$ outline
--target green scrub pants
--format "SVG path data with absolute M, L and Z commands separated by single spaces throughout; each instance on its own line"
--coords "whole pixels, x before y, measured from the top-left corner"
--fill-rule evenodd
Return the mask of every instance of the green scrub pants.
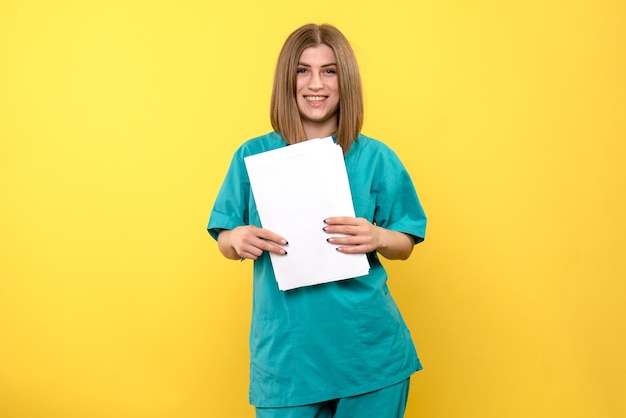
M 410 380 L 406 380 L 399 383 L 373 392 L 346 398 L 337 399 L 315 404 L 292 407 L 268 408 L 256 407 L 256 418 L 403 418 L 408 398 Z

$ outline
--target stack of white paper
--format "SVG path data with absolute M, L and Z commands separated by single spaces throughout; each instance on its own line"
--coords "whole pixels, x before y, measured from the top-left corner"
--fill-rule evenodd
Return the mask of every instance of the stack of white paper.
M 342 149 L 329 138 L 311 140 L 244 158 L 259 214 L 263 227 L 284 237 L 289 243 L 286 249 L 288 254 L 284 256 L 269 254 L 280 290 L 286 290 L 366 275 L 370 268 L 365 254 L 346 254 L 336 251 L 337 247 L 326 242 L 330 235 L 322 230 L 326 218 L 336 216 L 355 216 Z

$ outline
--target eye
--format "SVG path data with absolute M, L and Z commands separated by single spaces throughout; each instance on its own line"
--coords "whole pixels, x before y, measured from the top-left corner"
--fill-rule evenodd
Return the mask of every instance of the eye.
M 325 72 L 323 73 L 328 74 L 336 74 L 336 69 L 334 68 L 329 68 L 323 71 Z
M 297 67 L 296 73 L 299 74 L 306 74 L 307 70 L 307 69 L 303 67 L 299 67 L 298 69 Z

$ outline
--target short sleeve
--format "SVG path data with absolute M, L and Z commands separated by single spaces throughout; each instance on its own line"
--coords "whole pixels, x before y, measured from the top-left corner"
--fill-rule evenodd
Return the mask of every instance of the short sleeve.
M 212 210 L 210 216 L 207 229 L 211 236 L 216 239 L 221 231 L 225 229 L 233 229 L 239 226 L 245 225 L 249 223 L 248 205 L 250 194 L 249 180 L 243 159 L 239 150 L 233 157 L 224 181 L 217 196 Z
M 395 153 L 389 149 L 387 154 L 383 160 L 382 169 L 377 175 L 378 183 L 375 188 L 377 197 L 374 221 L 378 226 L 408 234 L 414 237 L 415 243 L 421 242 L 425 239 L 426 217 L 409 174 L 405 167 Z

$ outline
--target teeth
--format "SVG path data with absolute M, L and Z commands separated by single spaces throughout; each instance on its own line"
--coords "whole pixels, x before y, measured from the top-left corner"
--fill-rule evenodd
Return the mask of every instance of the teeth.
M 306 100 L 314 102 L 319 102 L 325 100 L 325 97 L 323 96 L 305 96 Z

